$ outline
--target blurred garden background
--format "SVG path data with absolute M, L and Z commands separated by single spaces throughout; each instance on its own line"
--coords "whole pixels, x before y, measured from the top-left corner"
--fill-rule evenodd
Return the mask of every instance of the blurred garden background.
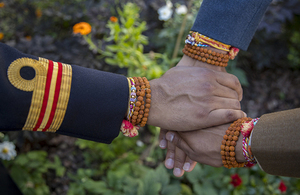
M 0 41 L 25 53 L 57 61 L 130 76 L 145 76 L 149 79 L 160 77 L 164 72 L 176 64 L 181 57 L 185 38 L 193 23 L 202 1 L 198 0 L 45 0 L 0 0 Z M 1 133 L 0 138 L 0 145 L 9 142 L 15 145 L 16 154 L 10 153 L 14 159 L 2 161 L 9 170 L 14 180 L 24 194 L 78 195 L 93 194 L 114 195 L 173 195 L 180 194 L 184 195 L 273 194 L 300 194 L 300 180 L 295 178 L 281 177 L 265 174 L 257 165 L 249 168 L 234 169 L 216 168 L 198 164 L 194 170 L 180 178 L 173 177 L 172 170 L 167 170 L 163 164 L 165 152 L 158 147 L 159 128 L 148 126 L 140 130 L 140 135 L 133 138 L 120 136 L 110 145 L 103 144 L 50 133 L 25 132 Z M 227 71 L 238 76 L 243 86 L 244 94 L 242 109 L 251 117 L 257 117 L 266 113 L 300 107 L 300 0 L 273 0 L 256 32 L 248 51 L 241 51 L 236 59 L 230 63 Z

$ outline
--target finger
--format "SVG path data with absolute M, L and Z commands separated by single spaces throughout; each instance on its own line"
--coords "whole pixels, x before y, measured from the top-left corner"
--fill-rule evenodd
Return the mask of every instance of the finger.
M 174 164 L 175 152 L 176 146 L 170 142 L 168 142 L 167 147 L 167 152 L 165 160 L 165 167 L 169 169 L 173 169 L 174 168 Z
M 160 130 L 159 139 L 159 145 L 161 149 L 166 149 L 167 145 L 167 141 L 165 136 L 167 132 L 167 130 L 162 129 Z
M 237 110 L 241 110 L 241 105 L 239 100 L 230 98 L 220 97 L 209 97 L 211 98 L 206 98 L 205 101 L 206 106 L 209 106 L 209 109 L 213 110 L 211 112 L 214 110 L 221 109 L 228 109 Z
M 218 109 L 210 112 L 205 123 L 207 128 L 208 127 L 215 126 L 224 124 L 232 122 L 240 118 L 246 117 L 247 115 L 242 110 L 224 109 Z M 167 138 L 167 135 L 166 136 Z
M 182 150 L 188 155 L 193 151 L 187 143 L 181 138 L 177 132 L 175 132 L 169 131 L 166 135 L 166 139 L 174 145 Z
M 180 149 L 181 148 L 176 147 L 175 151 L 174 164 L 174 168 L 173 172 L 174 176 L 179 177 L 181 177 L 184 173 L 183 167 L 186 159 L 186 155 L 185 152 Z
M 185 162 L 183 168 L 184 171 L 191 172 L 194 168 L 196 166 L 197 162 L 192 160 L 187 156 L 186 157 Z
M 220 97 L 223 97 L 233 99 L 240 101 L 239 98 L 240 98 L 238 92 L 233 89 L 226 86 L 222 85 L 218 83 L 216 84 L 218 85 L 216 89 L 216 90 L 213 91 L 213 95 Z
M 217 74 L 219 75 L 215 78 L 217 78 L 217 82 L 222 85 L 230 88 L 236 91 L 238 95 L 240 102 L 242 99 L 243 91 L 240 83 L 237 77 L 231 74 L 222 72 L 215 71 L 216 75 Z

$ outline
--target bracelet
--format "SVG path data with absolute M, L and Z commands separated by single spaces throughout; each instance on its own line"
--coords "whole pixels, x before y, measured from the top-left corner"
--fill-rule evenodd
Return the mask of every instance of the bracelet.
M 195 42 L 200 42 L 205 43 L 211 46 L 212 47 L 228 52 L 229 52 L 231 46 L 215 40 L 201 34 L 197 32 L 191 31 L 190 30 L 191 36 L 197 41 Z
M 126 117 L 129 122 L 131 118 L 132 117 L 135 106 L 136 100 L 136 90 L 135 83 L 133 79 L 134 78 L 129 77 L 128 79 L 127 77 L 129 84 L 130 82 L 130 87 L 129 85 L 130 91 L 130 97 L 129 104 L 128 108 L 127 117 Z
M 147 122 L 149 114 L 151 103 L 151 93 L 150 84 L 146 77 L 141 78 L 141 77 L 131 77 L 126 79 L 128 79 L 130 95 L 130 96 L 127 114 L 126 115 L 126 119 L 128 120 L 123 119 L 121 127 L 120 130 L 125 136 L 132 137 L 137 136 L 139 128 L 145 126 Z M 145 101 L 144 97 L 146 97 Z
M 239 49 L 230 45 L 225 44 L 203 35 L 197 32 L 191 31 L 190 30 L 191 35 L 188 35 L 187 39 L 190 41 L 187 41 L 193 43 L 192 45 L 198 46 L 199 43 L 204 44 L 206 44 L 217 49 L 219 49 L 228 52 L 229 56 L 229 57 L 232 61 L 237 55 L 239 51 Z M 193 38 L 189 38 L 189 36 L 191 37 Z
M 135 80 L 137 87 L 136 86 L 137 92 L 137 96 L 138 96 L 134 113 L 131 121 L 133 125 L 139 124 L 141 121 L 143 117 L 145 106 L 144 98 L 145 94 L 145 83 L 144 83 L 142 78 L 138 77 L 133 77 L 134 81 Z
M 185 42 L 187 44 L 189 44 L 193 46 L 204 47 L 208 47 L 208 45 L 201 42 L 197 42 L 195 38 L 190 35 L 187 35 Z
M 241 130 L 244 137 L 243 138 L 243 154 L 247 162 L 246 166 L 250 167 L 255 164 L 257 163 L 252 153 L 251 149 L 251 145 L 250 136 L 255 125 L 259 119 L 259 117 L 248 122 L 243 123 L 242 126 L 242 130 Z
M 224 67 L 225 67 L 228 65 L 229 57 L 227 54 L 224 54 L 213 51 L 209 49 L 200 47 L 192 46 L 188 44 L 187 43 L 182 51 L 185 55 L 186 55 L 197 60 L 213 65 Z
M 145 88 L 144 89 L 146 92 L 146 101 L 145 99 L 146 103 L 145 106 L 144 113 L 141 123 L 140 127 L 141 126 L 142 127 L 146 125 L 149 114 L 151 103 L 151 93 L 150 84 L 146 77 L 143 77 L 143 80 L 145 84 Z
M 239 137 L 241 129 L 241 125 L 245 122 L 250 121 L 253 119 L 246 117 L 239 119 L 232 123 L 226 132 L 226 133 L 223 137 L 221 148 L 221 152 L 223 166 L 227 168 L 244 167 L 245 165 L 245 163 L 244 162 L 240 163 L 237 162 L 235 157 L 236 155 L 235 151 L 235 147 Z

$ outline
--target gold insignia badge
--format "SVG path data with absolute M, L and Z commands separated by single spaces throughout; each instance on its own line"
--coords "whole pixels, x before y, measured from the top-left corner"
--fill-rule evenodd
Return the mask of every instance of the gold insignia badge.
M 65 64 L 41 58 L 38 60 L 27 58 L 20 58 L 11 63 L 7 72 L 8 78 L 12 85 L 17 88 L 24 91 L 32 91 L 33 93 L 30 107 L 26 122 L 22 130 L 55 132 L 61 125 L 64 118 L 68 103 L 71 89 L 72 69 L 70 65 Z M 32 80 L 27 80 L 21 77 L 20 72 L 23 67 L 32 67 L 35 71 L 35 76 Z

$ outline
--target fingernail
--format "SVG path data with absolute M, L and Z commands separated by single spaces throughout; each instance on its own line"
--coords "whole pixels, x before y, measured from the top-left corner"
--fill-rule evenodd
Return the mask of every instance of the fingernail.
M 179 168 L 174 168 L 173 173 L 175 176 L 179 177 L 181 174 L 181 169 Z
M 165 164 L 167 168 L 172 168 L 174 166 L 174 162 L 173 159 L 170 158 L 166 160 Z
M 163 149 L 166 148 L 167 143 L 166 140 L 161 140 L 159 145 L 161 149 L 162 147 Z
M 247 117 L 247 115 L 244 111 L 244 117 Z
M 189 171 L 190 167 L 190 163 L 185 163 L 183 167 L 183 170 L 188 171 Z
M 172 133 L 168 133 L 167 132 L 166 137 L 167 140 L 172 142 L 174 137 L 174 134 Z

